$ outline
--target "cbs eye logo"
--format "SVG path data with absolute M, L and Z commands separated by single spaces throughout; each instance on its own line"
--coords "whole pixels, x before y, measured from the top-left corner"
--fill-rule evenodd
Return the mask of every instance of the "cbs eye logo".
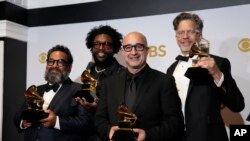
M 250 51 L 250 38 L 244 38 L 240 40 L 238 44 L 238 48 L 243 52 L 247 52 Z
M 47 55 L 46 53 L 42 52 L 39 56 L 39 62 L 43 64 L 46 63 Z

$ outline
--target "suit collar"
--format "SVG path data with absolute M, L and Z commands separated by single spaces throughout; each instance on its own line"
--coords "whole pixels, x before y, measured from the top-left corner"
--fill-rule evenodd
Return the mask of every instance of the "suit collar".
M 69 87 L 72 82 L 73 84 L 73 81 L 69 78 L 65 80 L 60 88 L 55 95 L 50 103 L 49 108 L 54 109 L 54 107 L 55 107 L 57 103 L 61 103 L 59 102 L 64 96 L 61 95 L 67 94 L 67 90 Z

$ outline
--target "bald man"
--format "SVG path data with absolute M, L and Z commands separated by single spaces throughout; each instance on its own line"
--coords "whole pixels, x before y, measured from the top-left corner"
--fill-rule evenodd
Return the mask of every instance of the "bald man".
M 175 81 L 173 77 L 153 69 L 147 64 L 147 56 L 149 50 L 146 37 L 142 34 L 138 32 L 129 32 L 123 39 L 123 44 L 121 50 L 122 55 L 125 61 L 127 67 L 125 71 L 114 75 L 104 80 L 99 106 L 98 106 L 95 119 L 95 125 L 103 141 L 111 140 L 114 133 L 119 130 L 118 122 L 120 119 L 117 110 L 118 106 L 122 103 L 127 107 L 130 112 L 134 113 L 137 117 L 136 123 L 132 128 L 136 141 L 178 141 L 180 136 L 184 131 L 184 125 L 183 116 L 181 110 L 181 102 L 178 96 L 177 90 L 175 86 Z

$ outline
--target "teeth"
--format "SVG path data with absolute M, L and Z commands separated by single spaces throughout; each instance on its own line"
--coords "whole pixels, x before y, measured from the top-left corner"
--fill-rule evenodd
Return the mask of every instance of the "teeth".
M 101 52 L 97 54 L 99 55 L 97 56 L 103 57 L 105 54 Z

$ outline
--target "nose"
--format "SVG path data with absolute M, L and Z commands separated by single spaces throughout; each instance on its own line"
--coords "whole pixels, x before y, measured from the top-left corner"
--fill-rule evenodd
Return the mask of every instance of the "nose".
M 183 38 L 187 38 L 189 35 L 189 33 L 188 32 L 184 32 Z
M 135 54 L 137 51 L 135 47 L 133 45 L 131 52 L 133 54 Z
M 99 47 L 99 49 L 102 49 L 100 50 L 104 49 L 104 44 L 100 44 Z
M 58 65 L 58 60 L 55 60 L 52 66 L 55 67 L 59 66 Z

